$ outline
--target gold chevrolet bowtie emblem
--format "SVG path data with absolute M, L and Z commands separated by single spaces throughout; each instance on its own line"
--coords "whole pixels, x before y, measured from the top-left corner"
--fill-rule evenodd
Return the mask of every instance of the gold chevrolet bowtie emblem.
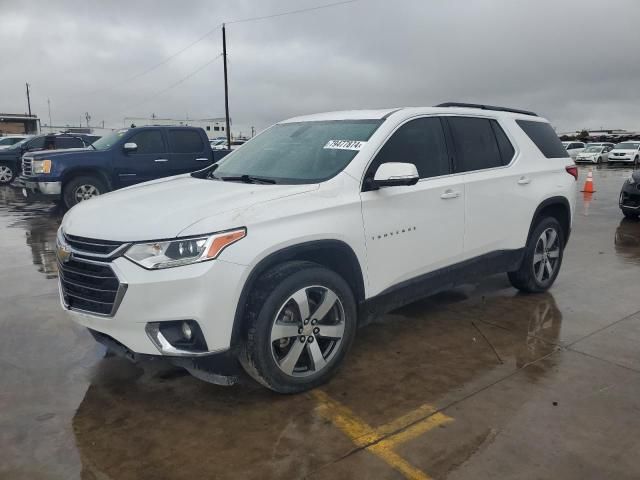
M 65 244 L 58 244 L 57 247 L 57 256 L 60 262 L 65 263 L 66 263 L 70 260 L 71 256 L 71 251 L 69 247 Z

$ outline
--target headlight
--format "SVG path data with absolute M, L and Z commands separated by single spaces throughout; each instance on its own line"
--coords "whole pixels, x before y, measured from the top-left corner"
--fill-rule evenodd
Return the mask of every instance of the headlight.
M 32 169 L 33 173 L 38 174 L 49 174 L 51 170 L 52 166 L 52 161 L 48 159 L 43 160 L 34 160 L 32 164 Z
M 213 234 L 208 236 L 184 238 L 167 241 L 162 241 L 134 244 L 125 252 L 125 257 L 143 267 L 149 269 L 160 269 L 186 265 L 217 258 L 224 249 L 246 236 L 246 228 Z

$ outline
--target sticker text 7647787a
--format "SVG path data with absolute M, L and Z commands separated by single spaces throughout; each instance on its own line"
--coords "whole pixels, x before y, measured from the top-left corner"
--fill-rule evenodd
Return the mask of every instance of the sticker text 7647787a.
M 326 149 L 353 150 L 358 151 L 362 149 L 362 148 L 366 143 L 365 141 L 345 140 L 329 140 L 324 146 L 323 148 Z

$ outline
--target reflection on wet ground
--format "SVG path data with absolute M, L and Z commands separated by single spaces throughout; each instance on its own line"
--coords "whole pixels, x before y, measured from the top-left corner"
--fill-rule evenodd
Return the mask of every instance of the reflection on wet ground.
M 554 288 L 544 295 L 517 294 L 503 275 L 436 295 L 384 316 L 361 331 L 347 362 L 336 378 L 318 392 L 295 396 L 279 396 L 249 382 L 233 387 L 218 387 L 200 381 L 159 360 L 135 364 L 107 354 L 84 330 L 68 321 L 58 307 L 54 237 L 63 213 L 49 204 L 26 203 L 15 189 L 0 188 L 0 224 L 2 239 L 0 279 L 0 478 L 22 479 L 57 478 L 405 478 L 636 478 L 640 477 L 639 438 L 640 378 L 640 298 L 638 285 L 640 256 L 640 222 L 621 219 L 616 197 L 628 170 L 595 169 L 596 193 L 586 200 L 580 193 L 576 218 L 563 269 Z M 348 431 L 361 423 L 377 432 L 373 442 Z M 345 425 L 322 405 L 321 398 L 331 399 L 332 410 L 350 412 Z M 427 426 L 439 413 L 451 420 Z

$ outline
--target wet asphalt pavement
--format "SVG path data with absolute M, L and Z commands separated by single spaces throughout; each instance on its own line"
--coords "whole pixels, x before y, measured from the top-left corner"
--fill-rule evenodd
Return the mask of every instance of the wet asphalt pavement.
M 63 213 L 52 205 L 26 202 L 14 188 L 0 188 L 0 479 L 245 478 L 285 478 L 480 479 L 488 478 L 640 479 L 640 239 L 640 222 L 624 220 L 617 204 L 619 190 L 630 169 L 605 168 L 593 171 L 597 192 L 590 198 L 579 197 L 573 231 L 556 285 L 546 294 L 523 296 L 510 287 L 505 274 L 492 277 L 478 284 L 462 286 L 403 308 L 362 329 L 342 371 L 328 385 L 304 395 L 280 396 L 250 383 L 232 387 L 221 387 L 201 382 L 158 360 L 137 365 L 107 354 L 84 329 L 70 322 L 59 307 L 55 258 L 55 234 Z M 587 171 L 581 168 L 581 184 Z

